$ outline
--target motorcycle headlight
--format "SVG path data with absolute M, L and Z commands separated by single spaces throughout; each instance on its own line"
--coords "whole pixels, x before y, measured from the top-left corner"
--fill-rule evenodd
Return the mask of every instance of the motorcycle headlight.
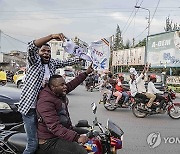
M 7 103 L 1 102 L 0 103 L 0 109 L 11 109 L 9 105 Z

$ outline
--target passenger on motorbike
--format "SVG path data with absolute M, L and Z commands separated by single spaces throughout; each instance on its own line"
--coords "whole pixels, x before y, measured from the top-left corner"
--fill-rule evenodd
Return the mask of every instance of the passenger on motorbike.
M 139 82 L 137 84 L 138 92 L 143 94 L 147 96 L 146 97 L 149 99 L 148 103 L 147 103 L 145 108 L 149 111 L 151 111 L 151 109 L 150 109 L 153 103 L 156 98 L 156 95 L 152 94 L 153 93 L 148 93 L 145 87 L 145 81 L 144 80 L 145 76 L 149 69 L 149 65 L 147 64 L 146 64 L 140 76 Z
M 124 100 L 123 104 L 127 104 L 128 105 L 127 103 L 129 98 L 129 96 L 127 92 L 125 91 L 129 91 L 129 88 L 126 87 L 122 84 L 124 80 L 123 74 L 119 73 L 121 74 L 118 74 L 117 84 L 115 85 L 115 89 L 119 92 L 121 93 L 124 98 Z
M 116 90 L 115 87 L 117 83 L 117 82 L 116 78 L 115 80 L 112 73 L 110 72 L 109 71 L 108 76 L 109 77 L 108 81 L 112 87 L 112 88 L 109 93 L 111 94 L 110 97 L 113 93 L 114 97 L 115 95 L 116 97 L 115 105 L 118 106 L 118 103 L 122 96 L 122 93 Z M 107 98 L 110 99 L 110 98 L 111 97 Z
M 77 154 L 82 153 L 80 154 L 85 154 L 88 152 L 82 147 L 84 146 L 79 145 L 80 143 L 84 144 L 88 141 L 88 137 L 80 133 L 87 133 L 87 130 L 77 129 L 73 128 L 68 109 L 68 100 L 66 94 L 73 90 L 84 81 L 88 74 L 90 74 L 93 70 L 92 63 L 85 72 L 80 74 L 74 79 L 67 83 L 65 81 L 63 77 L 59 75 L 54 75 L 50 77 L 48 85 L 40 92 L 39 97 L 37 104 L 38 128 L 39 150 L 38 148 L 37 154 L 71 154 L 69 153 Z
M 150 78 L 150 83 L 149 81 L 148 86 L 147 90 L 148 88 L 148 93 L 155 94 L 157 99 L 160 100 L 160 104 L 158 110 L 159 112 L 163 112 L 163 108 L 162 110 L 163 105 L 165 102 L 165 98 L 162 96 L 161 95 L 165 93 L 161 91 L 156 88 L 154 84 L 156 81 L 156 75 L 154 74 L 152 74 L 148 77 Z
M 146 99 L 147 98 L 145 94 L 143 94 L 140 90 L 139 92 L 138 85 L 141 80 L 143 76 L 143 74 L 141 74 L 141 75 L 137 77 L 137 72 L 136 71 L 132 72 L 130 70 L 130 79 L 129 83 L 130 87 L 131 96 L 139 98 L 141 98 L 144 103 Z

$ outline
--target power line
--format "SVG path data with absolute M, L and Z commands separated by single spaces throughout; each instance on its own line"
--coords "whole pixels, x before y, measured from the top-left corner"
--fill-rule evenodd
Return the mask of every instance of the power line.
M 15 40 L 27 45 L 27 43 L 13 37 L 7 34 L 6 34 L 2 31 L 1 30 L 2 34 L 5 34 L 3 35 L 7 36 Z
M 133 17 L 127 27 L 124 32 L 121 33 L 124 34 L 125 34 L 125 33 L 129 27 L 131 23 L 136 15 L 136 13 L 137 13 L 139 9 L 138 8 L 135 12 L 134 16 Z M 142 0 L 139 6 L 141 6 L 141 5 L 143 2 L 143 0 Z
M 118 9 L 116 10 L 123 9 L 128 9 L 129 11 L 129 8 L 124 8 L 120 7 L 122 8 L 116 7 L 118 8 L 71 8 L 61 9 L 47 10 L 38 10 L 34 11 L 34 10 L 29 11 L 25 10 L 21 11 L 17 10 L 19 11 L 16 10 L 12 11 L 13 10 L 7 11 L 3 11 L 1 10 L 0 12 L 14 12 L 12 13 L 17 12 L 48 12 L 61 11 L 65 11 L 69 10 L 67 11 L 72 10 L 82 10 L 80 11 L 85 10 L 89 10 L 87 9 L 94 10 L 111 10 Z M 180 7 L 158 7 L 161 9 L 172 9 L 170 8 L 175 9 L 179 9 Z M 157 8 L 155 7 L 148 7 L 151 8 Z
M 150 23 L 151 23 L 153 19 L 158 7 L 160 2 L 160 0 L 159 0 L 156 7 L 152 17 Z
M 130 19 L 135 9 L 136 8 L 134 8 L 129 17 L 125 25 L 122 30 L 123 32 Z M 139 0 L 136 2 L 136 6 L 137 4 Z

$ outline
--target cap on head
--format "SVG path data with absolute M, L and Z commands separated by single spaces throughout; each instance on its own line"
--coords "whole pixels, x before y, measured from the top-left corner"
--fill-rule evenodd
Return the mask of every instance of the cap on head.
M 156 79 L 156 74 L 151 74 L 150 77 L 150 79 Z
M 123 75 L 124 74 L 120 73 L 118 75 L 119 78 L 123 77 Z
M 130 68 L 129 72 L 131 73 L 129 74 L 132 74 L 136 76 L 137 74 L 137 70 L 136 72 L 135 68 Z

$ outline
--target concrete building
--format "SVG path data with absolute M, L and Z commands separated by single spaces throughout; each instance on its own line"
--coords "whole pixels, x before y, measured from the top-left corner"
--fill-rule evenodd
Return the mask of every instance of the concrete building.
M 16 71 L 21 67 L 25 67 L 26 65 L 26 58 L 27 54 L 26 52 L 16 51 L 12 51 L 9 53 L 0 53 L 0 67 L 4 69 L 5 70 Z

